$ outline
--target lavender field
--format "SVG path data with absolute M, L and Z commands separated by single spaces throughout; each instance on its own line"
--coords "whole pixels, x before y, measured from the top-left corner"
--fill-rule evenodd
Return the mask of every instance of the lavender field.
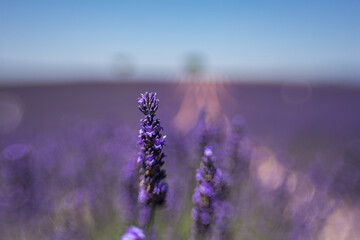
M 9 240 L 71 240 L 95 239 L 102 240 L 160 239 L 169 240 L 185 239 L 238 240 L 360 240 L 360 88 L 351 86 L 333 86 L 301 84 L 200 83 L 154 83 L 153 82 L 97 83 L 0 87 L 0 239 Z M 157 92 L 157 97 L 144 95 L 143 100 L 140 93 Z

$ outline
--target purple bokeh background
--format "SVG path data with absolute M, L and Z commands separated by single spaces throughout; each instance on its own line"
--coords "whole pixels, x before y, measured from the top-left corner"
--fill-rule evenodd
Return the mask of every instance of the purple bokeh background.
M 138 210 L 134 203 L 137 197 L 136 157 L 138 149 L 136 142 L 141 114 L 137 108 L 137 97 L 144 91 L 156 91 L 160 100 L 160 105 L 157 117 L 161 119 L 167 139 L 165 168 L 168 173 L 169 190 L 167 207 L 160 212 L 158 224 L 160 239 L 183 239 L 190 234 L 191 196 L 194 188 L 195 170 L 198 166 L 199 134 L 201 127 L 201 114 L 205 106 L 208 115 L 215 124 L 209 129 L 211 141 L 218 164 L 227 170 L 226 152 L 233 119 L 240 115 L 246 122 L 246 135 L 237 148 L 246 150 L 248 162 L 242 165 L 244 175 L 232 177 L 228 209 L 229 239 L 261 239 L 266 236 L 270 239 L 323 239 L 331 235 L 343 240 L 358 234 L 356 230 L 360 199 L 360 112 L 357 107 L 360 102 L 360 88 L 353 87 L 300 84 L 256 84 L 212 82 L 204 83 L 155 83 L 84 84 L 0 87 L 0 136 L 2 191 L 1 199 L 4 210 L 1 216 L 0 229 L 4 238 L 25 236 L 46 239 L 102 239 L 118 239 L 126 225 L 136 223 Z M 5 153 L 14 148 L 14 143 L 25 151 L 24 156 L 13 155 L 14 162 L 21 165 L 8 164 L 9 158 Z M 334 235 L 335 226 L 349 226 L 343 235 Z M 15 182 L 8 173 L 24 172 Z M 20 203 L 14 201 L 9 205 L 11 197 L 25 200 Z

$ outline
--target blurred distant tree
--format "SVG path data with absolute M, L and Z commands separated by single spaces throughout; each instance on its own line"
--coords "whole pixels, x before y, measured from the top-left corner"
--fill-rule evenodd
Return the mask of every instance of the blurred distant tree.
M 193 53 L 191 54 L 189 54 L 185 59 L 185 72 L 190 75 L 198 75 L 204 72 L 204 58 L 201 54 L 197 54 Z
M 123 78 L 128 78 L 132 76 L 134 74 L 135 68 L 133 61 L 130 55 L 123 53 L 117 53 L 113 60 L 112 69 L 116 76 L 116 77 Z

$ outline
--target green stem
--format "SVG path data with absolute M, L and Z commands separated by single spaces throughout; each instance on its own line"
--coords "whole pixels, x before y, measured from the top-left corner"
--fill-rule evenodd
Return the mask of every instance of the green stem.
M 145 229 L 146 232 L 146 236 L 149 237 L 151 233 L 152 227 L 154 223 L 155 219 L 155 211 L 156 207 L 154 204 L 151 209 L 151 211 L 148 222 Z

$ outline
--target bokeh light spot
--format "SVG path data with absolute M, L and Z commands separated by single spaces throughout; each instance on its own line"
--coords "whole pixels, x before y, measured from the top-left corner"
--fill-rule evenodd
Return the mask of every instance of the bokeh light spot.
M 253 153 L 252 164 L 255 164 L 256 172 L 256 176 L 260 183 L 263 187 L 269 190 L 274 190 L 278 188 L 282 183 L 285 177 L 285 170 L 283 166 L 277 161 L 272 151 L 265 147 L 256 147 Z
M 10 132 L 14 130 L 18 127 L 22 120 L 23 114 L 23 110 L 21 102 L 16 96 L 8 94 L 2 93 L 0 93 L 0 134 L 2 134 Z

